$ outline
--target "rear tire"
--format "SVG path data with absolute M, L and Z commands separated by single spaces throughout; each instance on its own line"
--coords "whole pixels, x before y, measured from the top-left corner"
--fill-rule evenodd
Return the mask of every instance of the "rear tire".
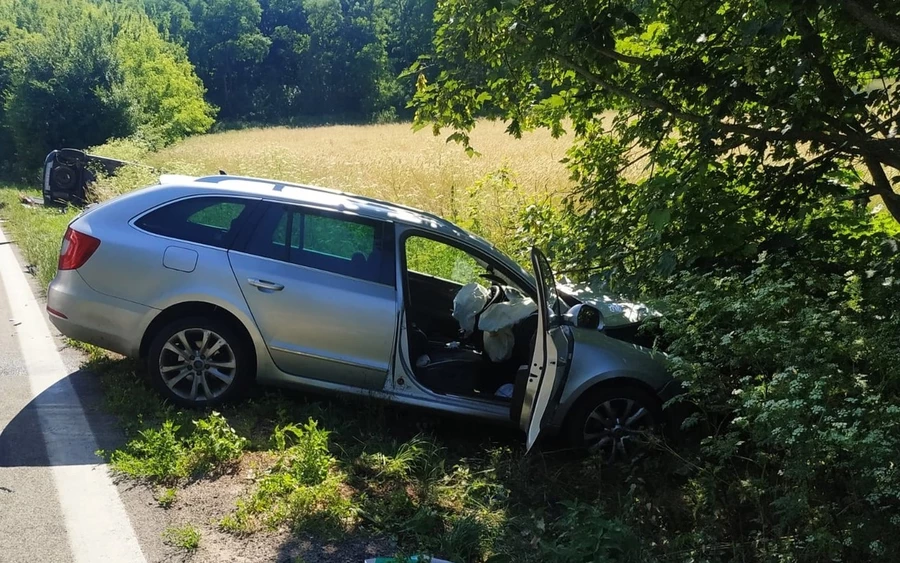
M 628 460 L 641 450 L 649 434 L 655 433 L 663 422 L 663 414 L 660 400 L 655 396 L 635 386 L 600 386 L 589 390 L 577 401 L 568 414 L 563 427 L 563 437 L 572 448 L 599 455 L 607 464 Z
M 168 400 L 180 406 L 191 408 L 203 408 L 216 406 L 241 396 L 255 374 L 248 343 L 237 334 L 228 323 L 216 318 L 200 317 L 189 317 L 176 320 L 162 327 L 153 338 L 147 354 L 147 372 L 154 387 Z

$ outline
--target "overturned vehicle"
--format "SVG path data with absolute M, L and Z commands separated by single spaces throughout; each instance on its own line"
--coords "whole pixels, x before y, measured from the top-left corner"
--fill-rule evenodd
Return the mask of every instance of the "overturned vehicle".
M 121 160 L 89 154 L 81 150 L 68 148 L 51 151 L 44 160 L 42 182 L 43 201 L 45 206 L 58 205 L 69 205 L 82 206 L 86 202 L 89 185 L 96 180 L 98 172 L 108 175 L 113 175 L 120 168 L 128 163 Z

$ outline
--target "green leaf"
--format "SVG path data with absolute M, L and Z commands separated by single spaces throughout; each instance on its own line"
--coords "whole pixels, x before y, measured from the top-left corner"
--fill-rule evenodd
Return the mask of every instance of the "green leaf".
M 648 218 L 655 231 L 661 232 L 670 221 L 671 217 L 671 211 L 668 209 L 658 209 L 650 212 Z

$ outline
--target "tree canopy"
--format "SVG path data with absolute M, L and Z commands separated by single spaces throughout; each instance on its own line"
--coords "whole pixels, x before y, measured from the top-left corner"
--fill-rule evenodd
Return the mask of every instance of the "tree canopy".
M 117 137 L 136 135 L 153 147 L 210 129 L 214 115 L 226 122 L 291 123 L 393 120 L 411 115 L 406 106 L 414 91 L 414 80 L 399 76 L 419 56 L 430 51 L 434 30 L 435 0 L 128 0 L 120 3 L 107 0 L 0 0 L 0 91 L 4 100 L 0 114 L 0 140 L 5 150 L 0 160 L 32 169 L 50 149 L 65 146 L 84 148 Z
M 147 142 L 165 144 L 189 134 L 206 131 L 213 123 L 214 110 L 204 99 L 205 90 L 195 74 L 182 49 L 163 40 L 151 22 L 141 14 L 108 5 L 98 5 L 82 0 L 0 3 L 0 91 L 3 100 L 0 112 L 0 137 L 4 142 L 0 162 L 17 163 L 25 169 L 35 168 L 50 150 L 63 147 L 84 148 L 102 143 L 109 139 L 140 134 Z
M 422 58 L 414 67 L 420 74 L 416 103 L 418 123 L 457 129 L 452 138 L 468 144 L 467 133 L 481 114 L 508 119 L 511 134 L 542 125 L 558 133 L 567 128 L 575 131 L 577 142 L 568 158 L 581 191 L 570 203 L 580 230 L 592 236 L 560 245 L 584 268 L 604 262 L 625 278 L 651 265 L 660 273 L 670 273 L 676 265 L 756 256 L 760 250 L 786 244 L 820 219 L 827 204 L 864 206 L 876 195 L 895 219 L 900 221 L 900 197 L 894 193 L 900 161 L 898 67 L 900 56 L 900 4 L 894 2 L 747 0 L 732 2 L 645 0 L 639 1 L 445 0 L 437 10 L 436 55 Z

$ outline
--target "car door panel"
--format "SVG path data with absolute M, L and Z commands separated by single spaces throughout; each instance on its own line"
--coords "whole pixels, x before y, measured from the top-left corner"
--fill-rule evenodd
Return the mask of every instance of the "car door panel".
M 396 320 L 396 291 L 393 287 L 231 250 L 229 256 L 233 272 L 276 366 L 286 373 L 371 389 L 382 389 L 391 363 Z
M 521 379 L 516 383 L 525 387 L 515 394 L 522 397 L 522 404 L 515 407 L 519 412 L 519 425 L 526 433 L 526 449 L 530 450 L 538 440 L 547 422 L 555 411 L 570 365 L 574 342 L 569 327 L 559 323 L 560 315 L 560 299 L 555 293 L 555 282 L 549 263 L 537 248 L 532 248 L 532 261 L 538 288 L 538 326 L 532 359 L 528 369 L 527 377 Z

